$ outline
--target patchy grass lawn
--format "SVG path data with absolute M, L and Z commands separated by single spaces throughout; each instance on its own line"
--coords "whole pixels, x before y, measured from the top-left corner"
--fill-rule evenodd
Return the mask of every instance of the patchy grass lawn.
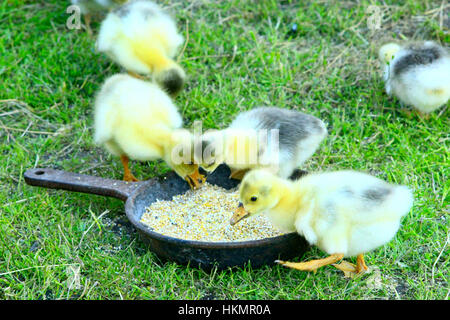
M 414 190 L 415 203 L 394 240 L 368 255 L 366 260 L 373 272 L 352 280 L 346 279 L 333 267 L 325 267 L 315 274 L 298 272 L 278 266 L 207 272 L 161 261 L 143 245 L 124 216 L 123 204 L 119 200 L 31 187 L 24 184 L 23 171 L 33 167 L 48 167 L 119 179 L 122 174 L 120 162 L 92 143 L 92 106 L 93 96 L 105 78 L 121 70 L 93 48 L 95 40 L 82 30 L 68 30 L 66 26 L 68 1 L 7 0 L 0 3 L 0 140 L 0 299 L 221 299 L 449 299 L 449 104 L 424 120 L 407 114 L 396 99 L 385 95 L 376 53 L 381 42 L 394 39 L 430 39 L 449 45 L 449 5 L 441 1 L 376 1 L 383 15 L 381 30 L 369 30 L 368 1 L 159 1 L 176 15 L 179 27 L 188 41 L 180 60 L 189 77 L 186 88 L 176 100 L 188 127 L 197 119 L 203 120 L 203 128 L 222 128 L 240 111 L 263 105 L 273 105 L 300 110 L 315 115 L 328 123 L 329 135 L 321 148 L 305 166 L 309 171 L 351 169 L 366 171 L 389 181 L 407 185 Z M 148 178 L 165 173 L 168 169 L 164 163 L 135 163 L 131 164 L 137 177 Z M 80 286 L 71 288 L 68 284 L 73 274 L 80 271 Z M 314 247 L 302 259 L 309 259 L 326 256 Z M 295 22 L 298 32 L 289 32 Z

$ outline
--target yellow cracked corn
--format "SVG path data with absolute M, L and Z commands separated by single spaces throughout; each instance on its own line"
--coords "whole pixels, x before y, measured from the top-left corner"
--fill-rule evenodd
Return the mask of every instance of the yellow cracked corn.
M 207 183 L 205 183 L 203 187 L 197 190 L 190 190 L 183 194 L 175 196 L 171 201 L 157 201 L 151 204 L 141 218 L 141 222 L 147 225 L 154 231 L 169 236 L 181 239 L 211 242 L 225 242 L 254 240 L 277 236 L 284 233 L 273 227 L 266 215 L 259 215 L 248 218 L 233 226 L 230 225 L 229 221 L 235 210 L 239 201 L 239 195 L 237 190 L 233 191 L 229 191 L 223 188 Z

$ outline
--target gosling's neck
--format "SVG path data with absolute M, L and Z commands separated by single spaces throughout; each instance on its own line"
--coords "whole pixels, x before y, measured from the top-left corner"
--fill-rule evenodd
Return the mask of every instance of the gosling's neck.
M 283 231 L 295 231 L 295 225 L 296 215 L 298 211 L 299 206 L 299 202 L 298 193 L 295 188 L 295 184 L 291 181 L 279 178 L 276 178 L 273 184 L 273 190 L 277 190 L 278 198 L 278 202 L 271 208 L 266 211 L 273 224 Z

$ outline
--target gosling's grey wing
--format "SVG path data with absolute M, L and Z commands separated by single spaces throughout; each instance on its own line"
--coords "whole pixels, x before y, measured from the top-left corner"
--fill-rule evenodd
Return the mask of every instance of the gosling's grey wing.
M 332 178 L 327 178 L 327 175 L 324 175 L 320 182 L 321 184 L 321 189 L 326 188 L 325 184 L 327 180 L 337 179 L 340 181 L 340 185 L 336 188 L 328 189 L 323 192 L 325 192 L 327 201 L 324 203 L 328 209 L 335 209 L 342 206 L 346 207 L 350 206 L 357 210 L 361 210 L 365 212 L 370 212 L 370 209 L 379 206 L 388 201 L 394 191 L 394 187 L 383 181 L 377 178 L 363 173 L 346 171 L 330 173 Z
M 108 8 L 112 7 L 113 4 L 111 0 L 104 1 L 92 0 L 71 0 L 71 3 L 80 7 L 82 13 L 84 14 L 89 13 L 104 12 L 109 9 Z
M 117 7 L 112 11 L 121 18 L 123 18 L 129 14 L 133 10 L 137 8 L 139 9 L 139 12 L 144 18 L 146 20 L 153 17 L 159 13 L 160 13 L 160 8 L 156 4 L 152 2 L 148 2 L 144 0 L 136 0 L 132 1 L 129 1 Z M 141 3 L 143 4 L 139 7 L 136 7 Z M 118 6 L 121 3 L 117 3 Z
M 259 112 L 255 114 L 259 121 L 259 129 L 264 129 L 268 130 L 277 129 L 279 130 L 279 145 L 281 149 L 286 149 L 293 152 L 297 147 L 300 141 L 307 139 L 313 135 L 321 135 L 325 133 L 325 127 L 323 122 L 319 119 L 313 116 L 302 113 L 297 111 L 272 107 L 263 107 L 258 110 Z
M 121 18 L 123 18 L 128 15 L 130 11 L 130 7 L 132 2 L 128 2 L 118 7 L 113 10 L 114 13 Z
M 406 48 L 408 52 L 396 61 L 393 67 L 393 73 L 396 77 L 408 71 L 417 66 L 422 66 L 431 64 L 442 58 L 446 53 L 444 49 L 439 46 L 435 44 L 421 45 L 415 45 L 413 44 Z

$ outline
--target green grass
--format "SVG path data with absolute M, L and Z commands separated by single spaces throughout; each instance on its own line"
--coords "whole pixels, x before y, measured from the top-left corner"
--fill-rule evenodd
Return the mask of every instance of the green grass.
M 301 1 L 159 1 L 176 14 L 180 30 L 190 38 L 180 62 L 189 76 L 186 88 L 176 101 L 188 127 L 197 119 L 203 120 L 203 128 L 225 127 L 239 111 L 262 105 L 272 105 L 304 111 L 322 119 L 328 123 L 329 136 L 306 166 L 309 171 L 351 169 L 366 171 L 388 181 L 407 185 L 414 190 L 415 203 L 394 240 L 367 255 L 367 263 L 373 271 L 357 279 L 349 280 L 332 267 L 325 267 L 315 274 L 298 272 L 278 266 L 269 266 L 254 270 L 250 267 L 209 273 L 197 269 L 162 262 L 143 245 L 124 216 L 123 204 L 117 200 L 32 187 L 25 185 L 23 174 L 28 167 L 48 167 L 119 179 L 122 173 L 120 162 L 92 143 L 92 98 L 104 79 L 121 70 L 104 56 L 94 51 L 95 40 L 81 30 L 68 30 L 65 25 L 67 1 L 6 0 L 0 4 L 0 142 L 0 299 L 202 299 L 449 299 L 449 182 L 449 104 L 432 114 L 428 120 L 407 116 L 397 100 L 385 94 L 376 51 L 381 42 L 394 39 L 431 39 L 449 45 L 449 7 L 439 14 L 442 1 L 386 1 L 390 6 L 379 5 L 383 13 L 382 31 L 368 30 L 366 9 L 371 1 Z M 148 178 L 165 173 L 168 169 L 164 163 L 134 163 L 132 167 L 137 177 Z M 69 267 L 79 268 L 81 287 L 69 289 L 68 283 L 71 273 Z M 311 259 L 326 255 L 314 247 L 302 259 Z M 298 23 L 298 33 L 287 35 L 293 23 Z

